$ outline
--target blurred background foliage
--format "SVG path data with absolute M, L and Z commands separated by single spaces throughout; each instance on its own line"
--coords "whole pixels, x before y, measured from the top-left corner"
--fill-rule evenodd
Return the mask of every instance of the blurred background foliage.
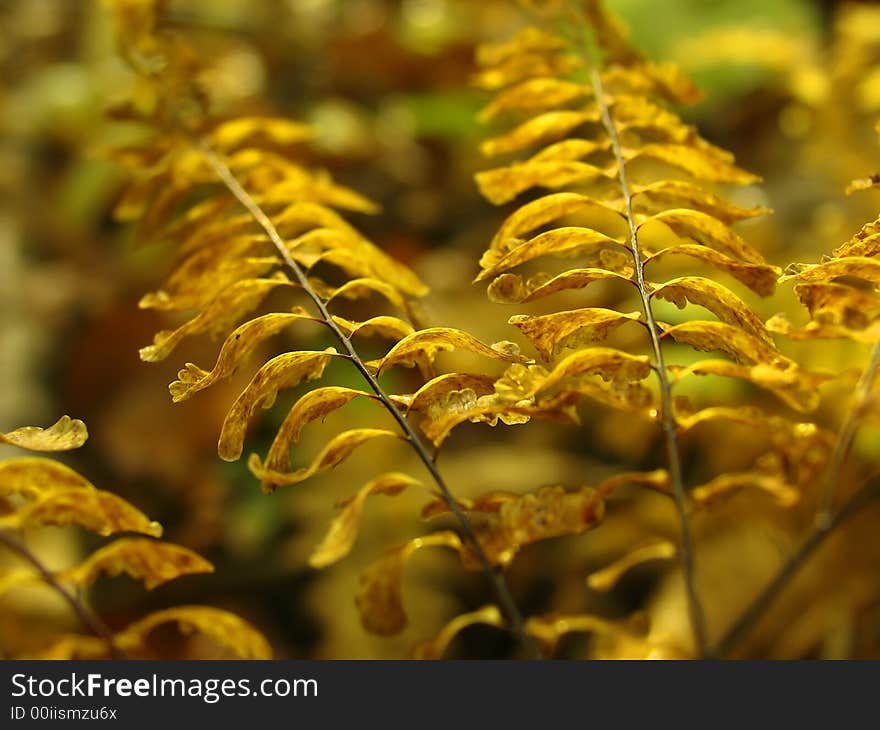
M 393 641 L 364 633 L 352 602 L 359 572 L 385 548 L 424 529 L 411 518 L 425 497 L 411 494 L 370 504 L 357 548 L 348 560 L 319 575 L 305 561 L 332 517 L 332 503 L 366 481 L 356 464 L 403 470 L 406 452 L 373 449 L 305 487 L 264 496 L 243 464 L 224 464 L 216 458 L 216 436 L 226 408 L 244 378 L 173 407 L 166 391 L 180 360 L 211 361 L 214 344 L 195 342 L 169 364 L 144 365 L 136 352 L 168 323 L 136 306 L 170 268 L 169 249 L 135 245 L 132 228 L 112 222 L 125 174 L 101 156 L 102 147 L 125 140 L 132 131 L 104 116 L 105 107 L 128 92 L 132 79 L 114 52 L 110 14 L 99 1 L 3 0 L 0 11 L 0 429 L 48 423 L 65 412 L 87 421 L 92 439 L 69 461 L 93 481 L 131 500 L 165 524 L 167 538 L 200 551 L 218 566 L 215 575 L 182 579 L 149 595 L 146 609 L 198 600 L 238 611 L 267 633 L 279 656 L 321 658 L 401 657 L 450 617 L 486 602 L 481 576 L 463 576 L 450 557 L 419 556 L 408 570 L 406 599 L 412 626 Z M 487 98 L 470 87 L 475 44 L 507 36 L 522 25 L 521 15 L 505 0 L 191 0 L 170 3 L 172 19 L 211 60 L 204 80 L 221 104 L 287 115 L 314 124 L 318 135 L 314 163 L 379 203 L 383 214 L 353 221 L 386 250 L 415 268 L 433 290 L 423 314 L 425 323 L 465 327 L 486 341 L 515 338 L 504 307 L 489 304 L 482 289 L 471 285 L 477 258 L 507 211 L 491 209 L 477 194 L 472 175 L 486 166 L 477 149 L 483 131 L 474 116 Z M 766 179 L 736 202 L 771 206 L 776 215 L 743 225 L 744 233 L 774 264 L 817 260 L 877 215 L 876 197 L 843 195 L 847 182 L 880 167 L 874 124 L 880 110 L 880 9 L 868 4 L 780 0 L 609 0 L 608 6 L 630 24 L 635 45 L 657 60 L 675 60 L 694 76 L 707 99 L 684 113 L 710 140 L 735 152 L 740 163 Z M 669 563 L 653 563 L 633 571 L 612 594 L 591 593 L 583 581 L 588 572 L 602 567 L 647 534 L 675 536 L 675 516 L 662 498 L 623 496 L 610 507 L 606 528 L 523 550 L 510 579 L 526 613 L 585 610 L 617 618 L 647 607 L 658 631 L 674 638 L 686 633 L 680 588 Z M 462 496 L 497 488 L 519 491 L 544 483 L 591 484 L 623 468 L 656 468 L 663 454 L 651 428 L 595 406 L 579 430 L 542 422 L 505 430 L 470 424 L 458 430 L 441 456 L 441 467 Z M 746 649 L 752 656 L 877 656 L 880 613 L 875 557 L 863 538 L 877 528 L 877 515 L 866 514 L 817 558 Z M 700 573 L 712 625 L 724 626 L 782 561 L 809 512 L 783 511 L 768 497 L 749 492 L 731 499 L 720 514 L 699 523 Z M 719 438 L 706 430 L 685 445 L 690 475 L 740 467 L 761 436 L 744 430 Z M 50 598 L 3 598 L 0 649 L 16 651 L 22 626 L 70 625 L 71 617 Z M 118 625 L 145 609 L 143 593 L 118 578 L 91 598 L 109 623 Z M 859 350 L 830 342 L 826 348 L 787 346 L 806 366 L 858 369 Z M 456 656 L 506 656 L 511 647 L 501 631 L 474 627 L 451 649 Z M 33 538 L 61 563 L 86 547 L 48 529 Z M 264 452 L 289 403 L 282 397 L 249 442 L 249 450 Z M 877 455 L 880 431 L 869 426 L 859 439 L 855 470 Z M 820 418 L 831 427 L 840 421 L 844 390 L 826 392 Z M 765 316 L 784 310 L 803 318 L 785 286 L 758 311 Z M 307 433 L 303 448 L 311 453 L 337 425 L 330 422 Z M 355 402 L 345 412 L 348 428 L 374 424 Z M 706 377 L 697 386 L 728 389 L 735 400 L 742 386 Z M 772 625 L 796 618 L 799 622 L 780 645 Z M 583 656 L 587 639 L 572 639 L 559 656 Z M 797 601 L 819 586 L 809 612 Z M 200 656 L 200 647 L 183 644 L 180 656 Z

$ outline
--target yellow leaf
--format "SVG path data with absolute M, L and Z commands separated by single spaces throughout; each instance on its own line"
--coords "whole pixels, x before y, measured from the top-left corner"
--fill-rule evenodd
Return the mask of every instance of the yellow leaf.
M 868 326 L 880 316 L 880 296 L 849 285 L 833 283 L 806 283 L 796 285 L 794 289 L 796 296 L 809 311 L 812 318 L 818 322 L 840 325 L 848 329 L 860 329 Z
M 222 346 L 215 365 L 211 371 L 206 371 L 191 363 L 187 363 L 184 369 L 178 372 L 178 380 L 172 382 L 169 388 L 174 402 L 179 402 L 231 375 L 237 368 L 252 352 L 259 343 L 277 333 L 285 327 L 293 323 L 303 321 L 322 322 L 301 310 L 295 312 L 266 314 L 246 322 L 238 327 L 227 337 Z
M 676 555 L 676 546 L 668 540 L 662 539 L 655 539 L 640 544 L 610 565 L 603 569 L 590 574 L 587 579 L 587 585 L 594 591 L 606 592 L 612 590 L 626 573 L 633 568 L 649 561 L 670 559 Z
M 371 278 L 360 278 L 350 280 L 337 288 L 330 288 L 321 293 L 328 305 L 336 298 L 354 300 L 368 297 L 373 294 L 377 294 L 383 297 L 399 310 L 403 312 L 407 312 L 407 304 L 397 289 L 383 281 Z
M 487 90 L 496 90 L 532 77 L 564 77 L 572 73 L 582 65 L 581 61 L 573 56 L 553 55 L 549 56 L 527 52 L 516 56 L 509 57 L 480 72 L 474 76 L 473 83 L 477 86 Z
M 687 302 L 703 307 L 714 314 L 720 321 L 739 328 L 773 346 L 773 339 L 761 319 L 737 296 L 724 286 L 704 277 L 685 276 L 677 278 L 656 287 L 652 293 L 652 297 L 657 297 L 674 303 L 679 309 L 683 309 Z
M 483 44 L 478 47 L 476 57 L 477 63 L 482 66 L 494 66 L 527 53 L 545 53 L 563 50 L 567 47 L 566 41 L 561 37 L 532 26 L 527 26 L 512 38 L 504 42 L 489 44 Z
M 308 126 L 282 118 L 258 117 L 242 117 L 219 124 L 211 133 L 209 139 L 212 146 L 224 151 L 229 151 L 242 145 L 266 142 L 281 146 L 287 146 L 308 140 L 314 136 L 312 129 Z
M 51 426 L 45 429 L 38 427 L 22 427 L 6 433 L 0 433 L 0 443 L 10 444 L 27 450 L 45 452 L 63 451 L 78 448 L 84 444 L 88 437 L 86 425 L 80 420 L 64 415 Z
M 800 491 L 795 487 L 787 483 L 782 476 L 750 471 L 748 472 L 724 474 L 692 490 L 691 497 L 702 505 L 710 504 L 723 495 L 746 488 L 752 487 L 760 489 L 772 495 L 781 506 L 790 507 L 797 503 L 800 499 Z
M 314 389 L 301 397 L 290 410 L 275 436 L 266 458 L 265 468 L 274 471 L 287 471 L 291 470 L 290 457 L 291 446 L 300 440 L 302 430 L 308 423 L 326 416 L 357 397 L 373 397 L 368 393 L 343 387 L 329 386 Z
M 743 220 L 767 214 L 772 211 L 764 207 L 748 208 L 739 207 L 688 182 L 676 181 L 660 181 L 646 185 L 633 187 L 633 200 L 636 211 L 653 215 L 671 208 L 689 208 L 707 214 L 728 225 Z
M 647 257 L 644 262 L 646 266 L 651 263 L 672 255 L 681 255 L 696 259 L 728 273 L 760 296 L 768 296 L 774 293 L 780 271 L 777 267 L 764 264 L 756 264 L 742 263 L 725 255 L 701 245 L 689 244 L 679 244 L 664 249 Z
M 586 182 L 607 175 L 606 170 L 591 164 L 578 161 L 530 160 L 525 162 L 477 173 L 475 177 L 481 194 L 490 202 L 496 205 L 501 205 L 512 200 L 522 192 L 533 187 L 541 187 L 547 189 L 557 189 L 573 184 Z
M 74 470 L 56 461 L 40 457 L 26 457 L 6 460 L 0 463 L 0 497 L 19 495 L 29 499 L 34 499 L 47 492 L 61 489 L 72 488 L 95 489 L 91 483 Z
M 241 456 L 246 429 L 258 408 L 268 409 L 273 405 L 280 390 L 293 388 L 303 382 L 320 378 L 329 361 L 337 353 L 333 347 L 322 352 L 310 351 L 285 353 L 273 358 L 260 368 L 246 387 L 233 403 L 224 420 L 218 444 L 218 453 L 223 460 L 230 461 L 236 460 Z
M 129 651 L 139 650 L 143 647 L 148 636 L 158 626 L 169 623 L 176 623 L 184 633 L 196 632 L 204 635 L 220 646 L 232 651 L 241 659 L 263 660 L 272 658 L 272 650 L 265 638 L 250 623 L 230 612 L 207 606 L 187 606 L 169 608 L 152 613 L 130 625 L 114 636 L 115 643 L 121 649 Z
M 349 554 L 356 539 L 367 497 L 377 494 L 396 495 L 409 487 L 421 485 L 418 481 L 403 473 L 387 473 L 369 482 L 356 493 L 353 498 L 347 500 L 340 514 L 334 518 L 326 535 L 310 556 L 309 563 L 313 568 L 324 568 L 340 560 Z
M 134 506 L 112 493 L 88 487 L 70 487 L 44 492 L 16 512 L 0 516 L 0 528 L 17 529 L 27 529 L 40 526 L 75 524 L 103 536 L 119 532 L 135 532 L 160 537 L 162 529 L 158 523 L 151 521 Z
M 462 544 L 458 536 L 451 531 L 444 531 L 413 539 L 399 547 L 389 550 L 361 574 L 359 587 L 355 600 L 363 627 L 371 633 L 386 636 L 393 635 L 401 632 L 407 624 L 407 617 L 404 609 L 402 592 L 403 572 L 407 561 L 413 553 L 424 547 L 441 546 L 449 547 L 457 551 L 461 550 Z
M 596 281 L 613 279 L 633 284 L 630 278 L 619 273 L 597 268 L 583 268 L 570 270 L 556 276 L 545 274 L 538 274 L 524 281 L 521 276 L 513 274 L 503 274 L 492 281 L 487 290 L 489 299 L 496 303 L 529 303 L 565 290 L 581 289 Z
M 784 314 L 777 314 L 770 318 L 766 323 L 768 330 L 792 340 L 831 339 L 847 339 L 866 344 L 872 344 L 880 341 L 880 320 L 876 320 L 863 327 L 854 329 L 831 322 L 819 321 L 812 321 L 801 328 L 794 327 Z
M 493 392 L 494 379 L 488 376 L 457 373 L 446 373 L 431 379 L 410 397 L 408 399 L 406 404 L 407 410 L 418 412 L 427 410 L 432 404 L 441 400 L 454 391 L 460 391 L 468 389 L 479 395 L 485 395 Z
M 333 315 L 333 320 L 340 328 L 347 337 L 353 337 L 357 335 L 365 337 L 375 336 L 398 341 L 415 332 L 412 325 L 394 316 L 383 315 L 374 317 L 362 322 L 355 322 Z
M 671 481 L 669 473 L 664 469 L 659 469 L 649 472 L 625 472 L 606 479 L 596 487 L 597 491 L 603 498 L 609 496 L 620 487 L 628 485 L 634 485 L 643 487 L 666 494 L 671 494 Z
M 79 587 L 91 585 L 102 573 L 111 577 L 124 573 L 135 579 L 141 579 L 148 590 L 184 575 L 214 572 L 212 564 L 193 551 L 175 544 L 139 537 L 127 537 L 118 539 L 93 553 L 82 563 L 57 575 L 60 581 L 73 583 Z
M 555 108 L 592 94 L 591 86 L 551 77 L 527 79 L 507 89 L 498 95 L 479 115 L 480 121 L 487 122 L 507 112 L 513 111 L 522 112 L 537 112 Z
M 752 247 L 726 225 L 714 217 L 696 210 L 674 209 L 660 212 L 647 220 L 663 223 L 679 237 L 690 238 L 708 247 L 747 263 L 756 264 L 764 263 L 763 257 Z
M 248 462 L 249 469 L 262 483 L 265 491 L 271 492 L 279 486 L 287 486 L 299 483 L 320 472 L 333 468 L 343 462 L 356 448 L 373 439 L 389 437 L 399 439 L 400 435 L 392 431 L 380 429 L 363 428 L 350 430 L 340 433 L 331 440 L 309 466 L 290 472 L 279 472 L 267 468 L 256 454 L 252 454 Z
M 487 605 L 475 611 L 459 615 L 449 622 L 443 628 L 435 637 L 416 646 L 413 653 L 416 660 L 441 660 L 449 645 L 461 631 L 473 625 L 480 624 L 503 628 L 505 624 L 505 620 L 499 609 L 493 605 Z
M 624 313 L 602 308 L 586 308 L 577 310 L 564 311 L 541 316 L 514 315 L 508 322 L 518 328 L 533 344 L 544 359 L 548 360 L 567 347 L 573 347 L 605 339 L 613 329 L 629 321 L 640 321 L 642 315 L 638 312 Z
M 812 373 L 802 370 L 791 363 L 786 367 L 761 363 L 751 366 L 739 365 L 726 360 L 709 360 L 698 362 L 686 367 L 670 366 L 670 370 L 674 372 L 679 379 L 692 375 L 713 375 L 736 378 L 750 382 L 773 393 L 792 408 L 801 412 L 812 411 L 818 406 L 820 398 L 818 390 L 820 385 L 830 379 L 830 376 Z
M 880 220 L 878 220 L 867 224 L 847 242 L 833 251 L 833 256 L 837 258 L 850 257 L 870 257 L 874 256 L 880 252 Z
M 466 332 L 451 328 L 435 327 L 417 331 L 401 340 L 379 361 L 368 363 L 379 375 L 394 365 L 414 366 L 422 356 L 432 362 L 438 353 L 444 351 L 463 350 L 494 359 L 510 362 L 522 362 L 526 359 L 514 353 L 503 352 L 485 344 Z
M 221 291 L 201 313 L 173 331 L 161 331 L 155 335 L 153 344 L 139 350 L 141 360 L 149 362 L 157 362 L 166 358 L 185 337 L 207 332 L 213 337 L 224 336 L 241 319 L 256 308 L 271 291 L 279 286 L 288 286 L 292 284 L 283 273 L 277 272 L 273 277 L 264 279 L 244 279 Z
M 543 256 L 576 256 L 586 252 L 600 250 L 610 245 L 619 246 L 621 242 L 598 231 L 583 227 L 559 227 L 541 234 L 525 242 L 521 242 L 509 252 L 503 254 L 490 249 L 482 258 L 480 263 L 484 268 L 475 281 L 483 281 L 527 262 Z
M 760 178 L 739 168 L 735 165 L 702 147 L 695 147 L 690 145 L 664 144 L 646 144 L 640 148 L 624 150 L 624 155 L 628 161 L 644 158 L 655 160 L 683 170 L 696 178 L 710 182 L 728 183 L 746 185 L 759 182 Z
M 820 264 L 812 265 L 797 265 L 790 267 L 785 276 L 781 277 L 780 282 L 794 279 L 804 282 L 830 282 L 841 277 L 851 277 L 864 280 L 876 286 L 880 286 L 880 261 L 873 258 L 857 256 L 849 256 L 842 258 L 836 258 Z
M 706 351 L 718 350 L 725 353 L 738 363 L 748 365 L 755 365 L 760 363 L 771 364 L 784 361 L 782 357 L 773 345 L 753 336 L 734 326 L 720 322 L 694 321 L 684 323 L 667 329 L 663 335 L 671 337 L 680 344 L 686 344 L 697 350 Z
M 563 110 L 542 113 L 517 126 L 510 132 L 482 143 L 481 150 L 485 156 L 492 157 L 534 147 L 548 140 L 560 139 L 584 123 L 599 119 L 597 111 L 575 111 Z

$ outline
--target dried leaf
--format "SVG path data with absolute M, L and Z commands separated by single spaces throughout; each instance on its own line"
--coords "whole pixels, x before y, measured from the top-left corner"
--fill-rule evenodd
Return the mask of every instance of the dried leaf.
M 676 547 L 671 541 L 663 539 L 655 539 L 640 544 L 610 565 L 589 575 L 587 579 L 587 586 L 594 591 L 606 592 L 612 590 L 626 573 L 633 568 L 649 561 L 670 559 L 676 556 Z
M 245 434 L 249 424 L 258 408 L 267 409 L 273 405 L 279 391 L 293 388 L 304 382 L 320 378 L 330 359 L 337 353 L 333 347 L 322 352 L 312 351 L 284 353 L 270 360 L 258 370 L 246 387 L 233 403 L 224 420 L 218 444 L 218 455 L 226 461 L 235 461 L 241 456 Z
M 528 303 L 562 291 L 584 288 L 595 281 L 610 280 L 618 280 L 633 284 L 630 278 L 621 274 L 598 268 L 583 268 L 570 270 L 556 276 L 541 274 L 531 277 L 525 282 L 521 276 L 512 274 L 503 274 L 495 279 L 489 286 L 487 292 L 490 300 L 496 303 Z
M 720 321 L 739 328 L 773 346 L 773 339 L 761 319 L 737 296 L 724 286 L 704 277 L 685 276 L 677 278 L 655 288 L 651 295 L 674 303 L 679 309 L 683 309 L 689 300 L 692 304 L 701 306 L 714 314 Z
M 91 585 L 102 573 L 110 577 L 124 573 L 137 580 L 142 580 L 147 590 L 184 575 L 214 572 L 212 564 L 196 553 L 182 546 L 146 538 L 131 537 L 118 539 L 93 553 L 82 563 L 73 568 L 64 571 L 57 576 L 59 580 L 73 583 L 79 587 Z
M 670 327 L 664 332 L 664 336 L 672 337 L 677 343 L 689 345 L 697 350 L 706 351 L 718 350 L 728 355 L 737 363 L 749 365 L 782 363 L 783 359 L 774 346 L 731 325 L 720 322 L 694 321 Z
M 341 317 L 333 316 L 333 320 L 340 328 L 347 337 L 353 337 L 357 335 L 365 337 L 376 336 L 397 341 L 401 340 L 414 332 L 412 325 L 394 316 L 383 315 L 374 317 L 362 322 L 354 322 Z
M 331 440 L 309 466 L 290 472 L 278 472 L 265 467 L 257 454 L 252 454 L 248 462 L 249 469 L 262 483 L 265 491 L 271 492 L 279 486 L 287 486 L 299 483 L 320 472 L 331 469 L 343 462 L 356 448 L 373 439 L 387 437 L 400 439 L 400 434 L 388 430 L 364 428 L 344 431 Z
M 704 147 L 676 144 L 648 144 L 639 148 L 624 150 L 624 156 L 629 161 L 644 158 L 655 160 L 683 170 L 695 178 L 711 182 L 747 185 L 759 182 L 761 178 L 737 167 L 729 160 L 712 153 Z
M 368 393 L 344 387 L 331 386 L 314 389 L 302 396 L 292 407 L 276 434 L 266 458 L 265 468 L 274 471 L 287 471 L 291 470 L 290 451 L 292 445 L 299 442 L 303 428 L 310 422 L 324 417 L 346 404 L 356 397 L 372 397 Z
M 728 225 L 743 220 L 768 214 L 770 210 L 764 207 L 744 208 L 732 204 L 690 183 L 678 181 L 660 181 L 651 184 L 634 187 L 632 195 L 635 211 L 653 215 L 671 208 L 689 208 L 706 214 Z
M 246 315 L 255 309 L 272 290 L 280 286 L 288 286 L 292 284 L 283 273 L 277 272 L 273 277 L 262 279 L 244 279 L 221 291 L 201 313 L 173 331 L 161 331 L 156 334 L 152 345 L 142 348 L 139 352 L 141 360 L 148 362 L 157 362 L 165 359 L 185 337 L 207 332 L 213 337 L 226 335 L 231 328 Z
M 739 262 L 732 258 L 704 246 L 692 244 L 679 244 L 664 249 L 645 258 L 645 266 L 651 263 L 672 255 L 681 255 L 696 259 L 728 273 L 760 296 L 768 296 L 774 293 L 780 271 L 777 267 L 764 264 L 751 264 Z
M 780 280 L 782 282 L 794 279 L 804 282 L 829 282 L 842 277 L 850 277 L 864 280 L 876 286 L 880 286 L 880 260 L 859 256 L 849 256 L 841 258 L 835 258 L 820 264 L 792 266 Z
M 19 495 L 29 499 L 34 499 L 47 492 L 72 488 L 95 489 L 91 483 L 74 470 L 56 461 L 40 457 L 25 457 L 6 460 L 0 463 L 0 497 Z
M 176 623 L 184 633 L 194 632 L 202 634 L 220 646 L 232 651 L 241 659 L 263 660 L 272 658 L 271 648 L 265 638 L 249 623 L 232 613 L 216 608 L 204 606 L 177 606 L 152 613 L 136 622 L 129 625 L 114 636 L 114 642 L 122 650 L 135 651 L 143 648 L 149 634 L 158 626 L 169 623 Z
M 302 310 L 294 312 L 266 314 L 246 322 L 233 331 L 224 342 L 214 367 L 211 371 L 206 371 L 189 362 L 178 374 L 178 379 L 170 384 L 169 388 L 174 402 L 179 402 L 231 375 L 245 360 L 259 343 L 277 333 L 290 324 L 302 321 L 321 322 Z
M 498 94 L 494 100 L 482 110 L 479 116 L 480 121 L 487 122 L 507 112 L 513 111 L 522 112 L 537 112 L 555 108 L 592 94 L 591 86 L 551 77 L 527 79 Z
M 597 111 L 575 111 L 563 110 L 542 113 L 521 124 L 505 134 L 482 143 L 481 150 L 485 156 L 492 157 L 517 151 L 536 146 L 541 143 L 553 139 L 560 139 L 582 124 L 599 119 Z
M 380 360 L 368 363 L 379 375 L 395 365 L 411 367 L 419 363 L 423 358 L 430 362 L 434 360 L 439 352 L 457 350 L 463 350 L 494 359 L 510 362 L 522 362 L 526 359 L 514 353 L 502 352 L 485 344 L 466 332 L 451 328 L 435 327 L 417 331 L 401 340 Z
M 475 178 L 481 194 L 490 202 L 496 205 L 502 205 L 512 200 L 521 193 L 533 187 L 540 187 L 552 190 L 578 183 L 584 183 L 608 175 L 604 169 L 585 162 L 573 161 L 533 160 L 476 173 Z
M 527 262 L 543 256 L 576 256 L 590 250 L 595 251 L 613 245 L 621 245 L 620 241 L 593 229 L 581 227 L 559 227 L 541 234 L 525 242 L 521 242 L 509 252 L 503 254 L 490 250 L 482 258 L 480 263 L 484 268 L 475 281 L 479 282 L 494 277 L 503 272 Z
M 664 210 L 652 216 L 647 220 L 661 222 L 678 236 L 684 238 L 690 238 L 701 244 L 747 263 L 756 264 L 764 264 L 764 259 L 760 254 L 725 224 L 710 215 L 695 210 L 681 209 Z
M 148 519 L 142 512 L 121 498 L 109 492 L 87 487 L 73 487 L 57 489 L 42 493 L 18 511 L 0 517 L 0 528 L 15 529 L 28 529 L 39 526 L 75 524 L 103 536 L 119 532 L 135 532 L 160 537 L 162 530 L 161 525 Z
M 501 628 L 505 626 L 504 616 L 495 605 L 487 605 L 475 611 L 459 615 L 446 624 L 440 632 L 432 639 L 421 643 L 415 648 L 413 654 L 415 659 L 422 660 L 438 660 L 442 659 L 449 645 L 460 632 L 473 625 L 481 624 Z
M 585 308 L 540 316 L 515 315 L 508 322 L 520 330 L 536 348 L 544 359 L 548 360 L 567 347 L 573 347 L 605 339 L 613 329 L 629 321 L 641 321 L 641 312 L 622 313 L 602 308 Z
M 461 540 L 454 532 L 442 531 L 414 539 L 399 547 L 389 550 L 378 560 L 372 564 L 361 574 L 359 587 L 355 600 L 363 627 L 371 633 L 384 636 L 394 635 L 401 632 L 407 624 L 407 617 L 404 609 L 402 592 L 403 574 L 406 562 L 413 553 L 424 547 L 445 546 L 460 552 L 462 545 Z
M 393 496 L 412 486 L 421 486 L 418 481 L 403 473 L 387 473 L 369 482 L 350 499 L 345 502 L 342 512 L 334 518 L 326 535 L 310 556 L 309 563 L 313 568 L 320 569 L 337 562 L 350 553 L 356 539 L 362 516 L 365 501 L 370 495 L 381 494 Z
M 691 492 L 691 497 L 701 505 L 708 505 L 730 492 L 752 487 L 765 491 L 774 497 L 781 506 L 788 507 L 795 505 L 800 499 L 800 491 L 795 487 L 787 483 L 781 475 L 768 474 L 759 472 L 751 471 L 747 472 L 723 474 L 707 483 L 695 488 Z
M 8 444 L 32 451 L 46 452 L 63 451 L 78 448 L 84 444 L 88 437 L 86 425 L 81 421 L 65 415 L 50 427 L 44 429 L 39 427 L 22 427 L 6 433 L 0 433 L 0 443 Z

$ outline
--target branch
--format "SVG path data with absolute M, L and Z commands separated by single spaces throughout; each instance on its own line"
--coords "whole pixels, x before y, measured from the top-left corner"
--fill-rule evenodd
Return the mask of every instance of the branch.
M 803 543 L 782 567 L 771 581 L 746 609 L 737 621 L 730 627 L 711 652 L 709 658 L 719 659 L 728 656 L 765 613 L 774 601 L 794 577 L 807 560 L 833 532 L 872 500 L 880 496 L 880 479 L 873 479 L 856 492 L 839 511 L 831 516 L 826 523 L 818 523 Z
M 460 508 L 452 492 L 441 475 L 433 458 L 412 426 L 391 401 L 375 377 L 368 369 L 352 344 L 333 319 L 325 303 L 313 289 L 303 269 L 292 256 L 288 248 L 269 217 L 254 199 L 243 187 L 223 160 L 205 142 L 199 142 L 199 148 L 218 177 L 229 191 L 248 212 L 264 231 L 287 266 L 292 272 L 298 284 L 313 303 L 328 328 L 381 403 L 398 424 L 405 438 L 427 470 L 458 523 L 466 540 L 471 546 L 486 576 L 493 588 L 513 633 L 530 658 L 540 658 L 540 654 L 534 641 L 525 630 L 524 622 L 503 575 L 491 565 L 468 518 Z
M 51 571 L 43 564 L 41 560 L 28 549 L 26 545 L 5 530 L 0 530 L 0 544 L 2 544 L 28 562 L 36 569 L 45 583 L 59 594 L 71 607 L 83 625 L 95 635 L 107 643 L 113 658 L 121 660 L 130 658 L 127 653 L 115 645 L 112 630 L 89 608 L 76 596 L 58 581 Z
M 605 99 L 604 86 L 596 65 L 592 62 L 591 79 L 596 100 L 601 112 L 603 125 L 610 139 L 618 170 L 618 177 L 626 208 L 626 216 L 629 228 L 630 247 L 633 259 L 637 286 L 656 363 L 656 371 L 660 388 L 661 404 L 660 413 L 669 469 L 681 536 L 680 562 L 682 567 L 691 627 L 698 655 L 702 657 L 706 654 L 707 646 L 704 612 L 696 589 L 693 542 L 687 508 L 687 499 L 684 487 L 677 427 L 672 406 L 672 387 L 667 375 L 664 353 L 660 340 L 660 332 L 652 310 L 651 296 L 646 285 L 643 260 L 641 254 L 630 188 L 618 132 Z

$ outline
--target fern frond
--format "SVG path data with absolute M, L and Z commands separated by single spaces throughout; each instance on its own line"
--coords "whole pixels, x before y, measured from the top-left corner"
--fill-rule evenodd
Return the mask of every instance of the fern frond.
M 704 503 L 722 487 L 711 482 L 688 495 L 683 472 L 679 437 L 704 420 L 672 392 L 679 381 L 697 374 L 736 378 L 769 391 L 794 410 L 805 411 L 817 405 L 816 386 L 823 378 L 804 371 L 778 350 L 767 326 L 729 282 L 731 278 L 762 297 L 773 292 L 780 272 L 730 226 L 769 212 L 763 208 L 743 208 L 722 198 L 717 185 L 752 185 L 760 178 L 738 167 L 730 153 L 706 141 L 668 107 L 693 101 L 700 96 L 691 83 L 672 66 L 652 64 L 630 45 L 622 26 L 595 0 L 579 3 L 556 3 L 550 13 L 561 29 L 558 33 L 528 29 L 509 42 L 487 47 L 478 57 L 484 68 L 477 80 L 498 93 L 481 117 L 513 127 L 482 144 L 485 155 L 514 158 L 476 177 L 487 200 L 501 205 L 530 191 L 532 197 L 510 213 L 481 259 L 478 281 L 487 281 L 491 299 L 505 303 L 526 303 L 582 290 L 598 281 L 625 281 L 633 295 L 633 309 L 590 307 L 555 311 L 545 303 L 539 315 L 518 314 L 508 320 L 527 338 L 550 367 L 607 340 L 615 330 L 633 321 L 647 331 L 652 359 L 623 381 L 639 389 L 652 370 L 656 376 L 656 403 L 639 410 L 623 407 L 657 423 L 663 434 L 672 495 L 677 507 L 681 537 L 680 551 L 695 647 L 700 655 L 707 651 L 706 629 L 696 584 L 689 512 L 693 497 Z M 781 458 L 763 460 L 767 473 L 723 485 L 731 490 L 748 484 L 792 497 L 786 490 L 791 478 Z M 702 351 L 722 353 L 727 359 L 677 365 L 667 362 L 674 343 Z M 687 321 L 669 324 L 658 319 L 656 305 L 662 298 L 686 310 Z M 554 388 L 554 396 L 596 397 L 580 385 L 586 371 Z M 717 275 L 692 268 L 667 279 L 658 264 L 668 259 L 677 266 L 688 264 L 712 268 Z M 765 423 L 778 424 L 782 434 L 792 431 L 788 420 L 762 417 Z M 528 404 L 537 409 L 543 402 L 540 393 L 532 392 Z M 695 306 L 712 313 L 714 320 L 690 314 Z M 710 408 L 704 417 L 718 415 Z
M 68 604 L 91 635 L 61 636 L 31 658 L 129 658 L 132 653 L 145 653 L 147 633 L 156 625 L 173 620 L 204 633 L 242 658 L 271 658 L 271 648 L 259 632 L 244 620 L 226 611 L 200 606 L 172 608 L 147 617 L 116 633 L 82 600 L 82 593 L 103 575 L 112 577 L 123 574 L 142 581 L 147 591 L 185 575 L 213 572 L 212 564 L 190 549 L 157 539 L 163 528 L 127 501 L 110 492 L 99 490 L 74 470 L 42 456 L 8 459 L 0 464 L 0 495 L 6 508 L 0 519 L 0 544 L 27 564 L 28 568 L 14 567 L 0 572 L 0 594 L 19 588 L 42 584 L 53 590 Z M 137 534 L 117 538 L 97 549 L 80 563 L 53 573 L 27 545 L 22 535 L 31 529 L 49 526 L 75 525 L 104 537 L 124 532 Z M 65 416 L 47 430 L 27 426 L 4 435 L 8 443 L 34 451 L 66 450 L 80 446 L 88 436 L 84 423 Z

